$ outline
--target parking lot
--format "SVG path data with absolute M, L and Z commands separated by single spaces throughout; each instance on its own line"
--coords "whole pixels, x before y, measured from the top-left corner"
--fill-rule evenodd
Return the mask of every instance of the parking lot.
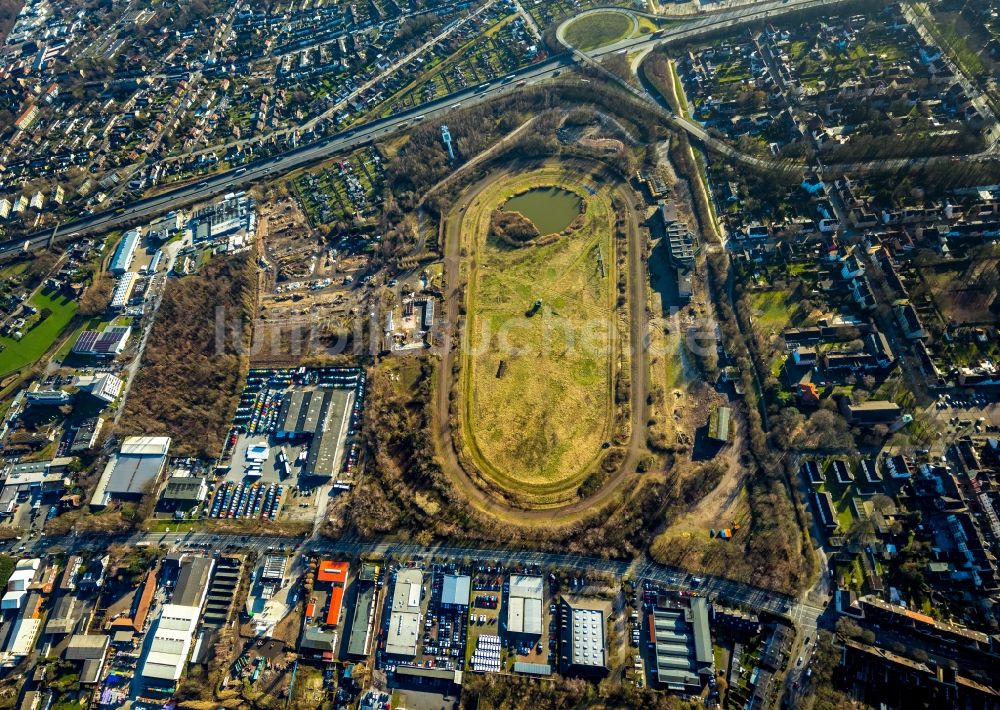
M 256 481 L 252 483 L 235 483 L 226 481 L 220 484 L 214 494 L 209 510 L 210 518 L 255 519 L 275 520 L 279 513 L 285 489 L 281 484 Z
M 417 652 L 411 665 L 428 668 L 460 669 L 464 666 L 467 631 L 467 610 L 461 607 L 445 609 L 441 602 L 442 588 L 444 575 L 456 569 L 454 565 L 434 565 L 429 573 L 424 571 L 424 589 L 431 593 L 422 595 L 420 611 L 422 636 L 417 642 Z M 379 646 L 376 658 L 378 665 L 391 673 L 399 663 L 395 659 L 385 656 L 383 651 L 389 626 L 392 593 L 400 567 L 391 568 L 391 584 L 385 596 Z
M 471 598 L 469 611 L 468 642 L 466 660 L 470 659 L 476 650 L 480 636 L 494 636 L 500 634 L 500 613 L 502 609 L 503 583 L 503 576 L 499 571 L 500 567 L 485 567 L 473 576 Z
M 513 662 L 522 662 L 538 664 L 548 664 L 554 668 L 556 664 L 557 624 L 558 614 L 552 595 L 552 588 L 549 582 L 542 585 L 543 592 L 541 610 L 542 620 L 540 635 L 511 633 L 507 628 L 506 614 L 501 624 L 501 635 L 508 650 L 509 660 Z M 503 588 L 504 598 L 509 598 L 509 577 L 504 576 Z
M 350 489 L 360 456 L 359 433 L 365 382 L 364 372 L 356 368 L 284 369 L 258 369 L 250 370 L 223 453 L 230 460 L 221 480 L 211 492 L 207 513 L 214 518 L 259 518 L 275 520 L 282 513 L 284 519 L 295 522 L 309 521 L 319 514 L 331 489 Z M 307 461 L 314 436 L 282 436 L 280 418 L 282 403 L 296 392 L 304 390 L 322 391 L 333 398 L 325 432 L 336 442 L 328 457 L 333 474 L 329 479 L 310 475 Z
M 927 409 L 928 413 L 946 429 L 967 434 L 986 434 L 1000 432 L 1000 405 L 995 394 L 976 393 L 971 395 L 948 394 L 939 395 L 938 400 Z
M 435 565 L 432 573 L 431 592 L 424 623 L 424 634 L 421 647 L 421 654 L 417 656 L 418 663 L 422 662 L 426 667 L 437 668 L 459 668 L 463 661 L 467 633 L 466 624 L 467 617 L 464 608 L 446 609 L 441 605 L 442 585 L 446 567 Z
M 543 592 L 541 610 L 541 633 L 512 633 L 507 630 L 507 600 L 511 570 L 502 566 L 482 565 L 464 568 L 450 565 L 436 565 L 424 573 L 424 592 L 421 604 L 421 625 L 416 654 L 411 664 L 417 667 L 495 672 L 511 669 L 515 661 L 555 666 L 556 658 L 558 612 L 553 599 L 555 579 L 532 570 L 522 573 L 543 578 Z M 471 576 L 468 606 L 447 607 L 441 602 L 444 577 L 450 574 Z M 392 592 L 399 567 L 390 568 L 392 582 L 386 597 L 376 663 L 391 674 L 396 667 L 410 663 L 384 655 L 385 639 L 388 631 Z M 490 664 L 495 657 L 496 666 Z

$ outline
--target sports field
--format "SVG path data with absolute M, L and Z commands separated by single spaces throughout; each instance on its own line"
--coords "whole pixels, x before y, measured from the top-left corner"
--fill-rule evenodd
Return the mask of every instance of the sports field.
M 615 273 L 612 238 L 614 219 L 607 190 L 589 175 L 554 166 L 501 178 L 484 189 L 469 206 L 461 227 L 468 254 L 468 342 L 464 352 L 463 385 L 465 398 L 463 434 L 480 470 L 504 488 L 542 505 L 565 499 L 594 466 L 609 436 L 612 414 L 612 365 L 618 362 L 619 345 L 613 320 Z M 491 213 L 513 195 L 535 187 L 560 187 L 578 194 L 587 204 L 581 227 L 569 235 L 540 240 L 545 243 L 513 248 L 488 236 Z

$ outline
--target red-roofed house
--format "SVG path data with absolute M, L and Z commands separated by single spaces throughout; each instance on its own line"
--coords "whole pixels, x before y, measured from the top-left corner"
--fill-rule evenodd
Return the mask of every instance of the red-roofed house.
M 38 108 L 36 105 L 32 105 L 25 110 L 15 121 L 15 125 L 19 130 L 24 130 L 32 124 L 37 116 L 38 112 Z

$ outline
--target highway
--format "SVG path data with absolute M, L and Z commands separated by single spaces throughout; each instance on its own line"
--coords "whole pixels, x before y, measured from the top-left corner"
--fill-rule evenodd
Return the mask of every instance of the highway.
M 571 60 L 566 57 L 551 60 L 518 73 L 516 80 L 493 86 L 483 93 L 473 87 L 388 118 L 376 120 L 362 126 L 278 155 L 253 161 L 236 169 L 220 172 L 150 197 L 130 203 L 119 209 L 100 212 L 61 226 L 57 242 L 103 232 L 142 221 L 181 207 L 244 188 L 250 185 L 351 150 L 415 124 L 446 114 L 465 102 L 478 101 L 513 90 L 520 81 L 531 82 L 550 77 L 571 64 Z M 45 247 L 53 230 L 47 229 L 21 238 L 0 242 L 0 256 Z
M 496 79 L 485 89 L 472 87 L 387 118 L 375 120 L 361 126 L 275 156 L 259 159 L 237 168 L 215 174 L 128 204 L 121 208 L 93 214 L 61 226 L 55 241 L 65 241 L 139 223 L 169 211 L 247 187 L 253 184 L 351 150 L 427 120 L 437 119 L 464 104 L 477 102 L 518 90 L 523 82 L 527 86 L 556 76 L 575 63 L 571 53 L 516 71 L 511 79 Z M 780 14 L 839 3 L 844 0 L 776 0 L 698 18 L 661 32 L 624 41 L 587 53 L 590 58 L 599 58 L 616 53 L 642 50 L 663 43 L 687 41 L 708 33 L 729 29 L 740 24 Z M 45 247 L 53 234 L 50 228 L 22 237 L 0 242 L 0 257 Z M 701 140 L 710 139 L 704 129 L 691 121 L 677 120 L 678 126 Z

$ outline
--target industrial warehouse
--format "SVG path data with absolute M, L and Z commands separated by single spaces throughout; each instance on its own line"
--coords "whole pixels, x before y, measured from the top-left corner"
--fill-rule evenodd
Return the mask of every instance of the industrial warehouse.
M 331 491 L 350 491 L 360 455 L 358 432 L 361 420 L 365 382 L 365 373 L 357 368 L 256 369 L 249 371 L 221 457 L 227 464 L 219 469 L 224 477 L 210 494 L 206 509 L 210 518 L 259 518 L 297 523 L 315 523 L 323 513 Z M 192 501 L 178 501 L 176 507 L 190 509 Z
M 349 413 L 352 396 L 350 390 L 318 389 L 294 389 L 282 404 L 278 416 L 277 437 L 292 439 L 308 438 L 308 452 L 303 471 L 304 475 L 327 479 L 333 477 L 337 470 L 338 458 L 341 452 L 341 445 Z
M 165 469 L 171 441 L 170 437 L 140 436 L 124 438 L 119 452 L 110 458 L 99 481 L 91 502 L 91 507 L 106 507 L 111 500 L 137 500 L 150 493 Z

